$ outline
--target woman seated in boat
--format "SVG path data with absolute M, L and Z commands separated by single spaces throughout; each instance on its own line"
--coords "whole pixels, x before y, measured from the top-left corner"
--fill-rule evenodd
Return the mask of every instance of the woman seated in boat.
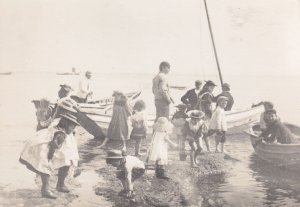
M 262 132 L 261 136 L 265 142 L 269 143 L 273 143 L 288 144 L 299 143 L 299 142 L 289 129 L 280 121 L 274 109 L 270 109 L 265 112 L 265 119 L 267 128 Z

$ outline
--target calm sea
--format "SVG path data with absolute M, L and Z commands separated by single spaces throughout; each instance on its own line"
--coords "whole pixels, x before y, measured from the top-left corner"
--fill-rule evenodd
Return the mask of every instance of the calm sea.
M 76 89 L 80 76 L 64 76 L 53 73 L 16 73 L 7 76 L 0 76 L 0 133 L 1 137 L 0 152 L 0 162 L 2 166 L 0 173 L 0 187 L 6 186 L 11 190 L 16 190 L 22 188 L 37 188 L 33 180 L 33 174 L 20 165 L 17 161 L 24 142 L 34 131 L 36 123 L 35 110 L 32 100 L 46 97 L 55 103 L 60 84 L 68 84 Z M 272 205 L 279 206 L 283 205 L 298 206 L 300 198 L 295 195 L 300 195 L 300 188 L 294 188 L 300 181 L 291 176 L 282 178 L 286 173 L 270 167 L 264 169 L 264 164 L 259 164 L 248 139 L 243 141 L 233 138 L 227 142 L 229 154 L 239 158 L 241 162 L 236 163 L 229 177 L 214 181 L 212 185 L 216 187 L 210 194 L 217 196 L 213 200 L 221 198 L 221 206 L 267 206 Z M 246 108 L 261 101 L 272 101 L 282 120 L 296 124 L 300 124 L 300 95 L 299 90 L 300 86 L 299 77 L 295 77 L 243 76 L 224 76 L 225 82 L 230 83 L 235 100 L 234 110 Z M 151 92 L 151 84 L 154 74 L 93 74 L 93 83 L 94 99 L 98 99 L 112 95 L 113 90 L 128 92 L 143 90 L 142 98 L 146 101 L 148 113 L 154 113 L 153 96 Z M 193 87 L 195 79 L 211 79 L 218 83 L 217 77 L 204 77 L 195 74 L 183 75 L 170 74 L 169 81 L 171 85 Z M 178 104 L 184 91 L 172 90 L 171 92 Z M 217 87 L 215 92 L 216 96 L 220 91 L 220 87 Z M 287 181 L 278 183 L 278 179 L 287 179 Z M 276 170 L 277 174 L 271 172 Z

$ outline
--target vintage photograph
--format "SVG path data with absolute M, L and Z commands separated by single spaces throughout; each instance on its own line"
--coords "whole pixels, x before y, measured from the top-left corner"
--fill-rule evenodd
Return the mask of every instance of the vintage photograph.
M 0 206 L 7 207 L 231 207 L 300 207 L 300 82 L 300 0 L 98 0 L 0 0 L 0 164 Z

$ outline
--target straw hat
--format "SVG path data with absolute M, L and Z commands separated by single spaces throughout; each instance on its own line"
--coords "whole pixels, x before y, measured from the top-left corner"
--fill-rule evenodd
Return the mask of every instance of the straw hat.
M 207 83 L 204 85 L 209 86 L 217 86 L 213 81 L 209 80 L 205 82 Z
M 168 132 L 172 130 L 173 126 L 166 117 L 159 117 L 155 124 L 153 125 L 153 129 L 156 131 L 164 132 Z
M 195 119 L 200 119 L 204 117 L 205 115 L 205 113 L 199 110 L 193 110 L 191 111 L 190 112 L 189 117 Z
M 72 87 L 66 84 L 61 84 L 60 87 L 66 91 L 71 92 L 69 91 L 73 91 Z
M 62 100 L 62 101 L 58 103 L 58 106 L 68 111 L 76 113 L 78 111 L 74 108 L 76 108 L 76 105 L 77 103 L 70 99 L 66 99 Z
M 64 114 L 59 114 L 59 116 L 64 118 L 76 124 L 77 125 L 81 125 L 77 122 L 77 118 L 73 115 L 68 113 Z
M 125 151 L 117 150 L 111 150 L 107 151 L 107 156 L 103 158 L 108 159 L 117 159 L 124 158 L 126 157 L 126 153 Z

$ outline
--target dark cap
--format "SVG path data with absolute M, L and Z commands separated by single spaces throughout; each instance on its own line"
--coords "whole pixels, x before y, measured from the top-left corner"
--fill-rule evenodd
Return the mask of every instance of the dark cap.
M 276 110 L 274 109 L 270 109 L 265 111 L 267 115 L 268 114 L 276 114 Z
M 207 82 L 206 80 L 206 85 L 209 86 L 217 86 L 213 81 L 209 80 Z
M 197 80 L 196 79 L 195 84 L 202 85 L 202 81 L 201 80 Z
M 225 88 L 230 89 L 230 85 L 227 83 L 225 83 L 221 86 Z

